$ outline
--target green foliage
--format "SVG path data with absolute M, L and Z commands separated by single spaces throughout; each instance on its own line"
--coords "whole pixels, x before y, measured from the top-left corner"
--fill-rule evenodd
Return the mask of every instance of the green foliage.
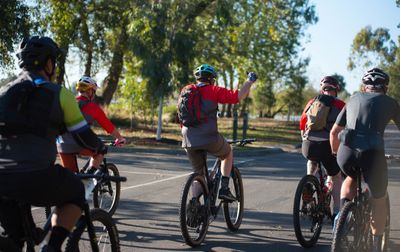
M 29 31 L 32 26 L 29 17 L 29 10 L 28 6 L 21 1 L 15 0 L 9 0 L 5 1 L 1 1 L 0 16 L 1 16 L 0 21 L 0 68 L 11 68 L 13 61 L 11 55 L 14 51 L 14 44 L 20 42 L 22 38 L 29 35 Z
M 399 69 L 400 71 L 400 50 L 399 46 L 400 36 L 398 37 L 397 44 L 391 39 L 388 29 L 382 28 L 378 28 L 374 31 L 368 26 L 360 31 L 356 36 L 353 41 L 351 54 L 349 58 L 349 63 L 348 68 L 351 70 L 357 67 L 361 66 L 365 69 L 369 68 L 373 66 L 377 66 L 381 68 L 389 74 L 390 80 L 388 94 L 400 102 L 400 87 L 398 84 L 400 81 Z

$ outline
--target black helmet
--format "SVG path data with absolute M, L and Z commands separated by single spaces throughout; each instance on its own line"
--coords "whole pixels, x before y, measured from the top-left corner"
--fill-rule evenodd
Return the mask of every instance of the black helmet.
M 389 83 L 389 75 L 387 74 L 382 70 L 378 68 L 372 68 L 365 73 L 362 79 L 362 83 L 365 85 L 381 86 L 382 87 L 387 86 Z
M 214 67 L 211 66 L 207 64 L 202 64 L 194 70 L 194 75 L 196 79 L 196 80 L 200 80 L 205 81 L 209 80 L 212 78 L 216 78 L 217 76 L 217 74 L 214 68 Z
M 322 78 L 320 82 L 320 86 L 321 90 L 324 90 L 324 88 L 332 88 L 336 90 L 338 93 L 341 89 L 341 86 L 336 78 L 332 76 L 326 76 Z
M 20 44 L 19 49 L 17 54 L 19 67 L 22 68 L 28 68 L 36 70 L 43 69 L 48 59 L 51 58 L 54 64 L 59 54 L 61 54 L 61 51 L 55 42 L 51 38 L 42 36 L 42 37 L 38 36 L 34 36 L 30 38 L 24 38 Z

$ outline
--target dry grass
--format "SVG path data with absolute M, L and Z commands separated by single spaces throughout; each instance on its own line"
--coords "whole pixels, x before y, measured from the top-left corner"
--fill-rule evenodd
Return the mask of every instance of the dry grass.
M 265 118 L 249 119 L 249 128 L 247 131 L 247 138 L 257 138 L 255 145 L 296 145 L 301 143 L 300 135 L 297 122 L 278 121 Z M 140 124 L 135 128 L 131 130 L 127 127 L 120 127 L 121 134 L 128 139 L 130 144 L 137 145 L 168 146 L 175 146 L 179 147 L 181 138 L 180 128 L 178 124 L 170 123 L 164 123 L 162 130 L 162 141 L 155 141 L 156 133 L 156 129 L 157 128 Z M 232 138 L 233 132 L 233 125 L 232 118 L 221 118 L 218 122 L 219 131 L 227 138 Z M 241 140 L 243 131 L 242 128 L 243 120 L 239 117 L 238 125 L 237 138 Z M 95 132 L 101 136 L 105 136 L 103 131 L 99 128 L 95 127 Z

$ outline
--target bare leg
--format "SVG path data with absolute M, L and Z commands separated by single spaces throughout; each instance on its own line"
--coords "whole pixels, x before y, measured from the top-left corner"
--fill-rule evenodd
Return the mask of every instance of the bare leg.
M 233 154 L 232 149 L 229 154 L 225 159 L 221 161 L 221 170 L 222 176 L 224 176 L 229 177 L 232 169 L 233 163 Z
M 345 180 L 343 182 L 341 189 L 340 198 L 342 199 L 346 199 L 351 200 L 355 197 L 357 189 L 357 182 L 349 176 L 347 176 Z
M 56 207 L 55 211 L 52 217 L 52 226 L 60 226 L 66 229 L 71 231 L 80 217 L 81 215 L 81 208 L 76 205 L 72 204 L 66 204 L 61 207 Z
M 307 175 L 314 175 L 314 177 L 317 171 L 317 162 L 309 160 L 307 162 Z
M 94 156 L 93 156 L 90 161 L 90 167 L 93 167 L 98 169 L 103 161 L 104 156 L 102 154 L 98 154 Z
M 371 224 L 372 234 L 375 235 L 382 235 L 384 231 L 385 228 L 387 211 L 386 201 L 387 193 L 384 197 L 380 198 L 376 198 L 370 197 L 371 201 L 372 211 L 372 219 Z
M 342 183 L 343 183 L 342 178 L 342 173 L 340 172 L 334 176 L 330 177 L 332 178 L 333 186 L 332 193 L 333 203 L 334 201 L 333 209 L 333 213 L 338 213 L 340 209 L 340 198 Z

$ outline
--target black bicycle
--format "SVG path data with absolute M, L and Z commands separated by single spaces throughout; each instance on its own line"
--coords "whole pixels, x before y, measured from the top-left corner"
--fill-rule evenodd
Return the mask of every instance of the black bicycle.
M 205 176 L 195 172 L 190 175 L 183 186 L 180 203 L 179 218 L 181 232 L 185 243 L 193 247 L 201 244 L 204 240 L 210 223 L 215 220 L 221 207 L 223 208 L 224 216 L 227 226 L 232 231 L 237 231 L 241 224 L 243 216 L 244 199 L 243 182 L 239 169 L 233 165 L 230 177 L 229 187 L 236 198 L 234 202 L 227 202 L 218 200 L 218 195 L 221 177 L 221 160 L 217 158 L 212 169 L 209 170 L 205 161 L 204 172 Z M 238 144 L 240 147 L 255 141 L 255 139 L 244 139 L 242 140 L 227 140 L 231 144 Z M 204 159 L 206 160 L 206 153 L 204 153 Z
M 331 250 L 333 252 L 367 252 L 371 251 L 372 245 L 372 233 L 370 224 L 371 218 L 371 213 L 370 194 L 368 188 L 362 184 L 362 174 L 359 168 L 357 168 L 357 190 L 356 195 L 353 201 L 346 202 L 341 210 L 334 233 Z M 387 193 L 386 201 L 387 209 L 387 213 L 385 229 L 383 234 L 381 251 L 387 251 L 389 242 L 390 224 L 390 203 L 389 196 Z M 394 156 L 387 155 L 388 160 Z
M 293 224 L 296 237 L 301 246 L 308 248 L 314 246 L 318 240 L 322 229 L 325 217 L 332 222 L 332 214 L 330 205 L 331 203 L 331 192 L 326 185 L 327 174 L 325 168 L 322 167 L 321 162 L 318 162 L 317 171 L 318 169 L 318 178 L 313 175 L 306 175 L 300 180 L 295 193 L 293 208 Z
M 107 158 L 104 156 L 102 164 L 100 166 L 99 171 L 107 176 L 97 176 L 98 179 L 96 179 L 94 189 L 93 187 L 92 192 L 93 208 L 100 208 L 106 211 L 112 216 L 115 212 L 118 206 L 120 200 L 121 186 L 121 181 L 112 181 L 108 179 L 111 176 L 119 177 L 120 175 L 119 171 L 116 165 L 112 163 L 107 162 Z M 90 171 L 90 162 L 91 158 L 89 157 L 86 162 L 84 166 L 79 170 L 77 174 L 86 174 Z M 48 217 L 51 211 L 51 207 L 46 207 L 45 210 L 46 217 Z M 115 146 L 114 143 L 106 140 L 102 140 L 104 144 L 108 144 L 110 146 Z M 83 180 L 85 185 L 90 182 L 89 181 L 90 178 Z M 85 190 L 87 189 L 85 186 Z
M 86 202 L 82 215 L 78 221 L 70 235 L 67 239 L 64 251 L 106 251 L 119 252 L 120 248 L 118 232 L 117 228 L 110 214 L 104 210 L 98 208 L 90 210 L 88 205 Z M 30 206 L 25 203 L 19 203 L 20 214 L 24 233 L 19 242 L 0 234 L 0 251 L 14 252 L 21 251 L 20 243 L 24 244 L 25 251 L 31 252 L 35 252 L 35 246 L 45 242 L 45 238 L 50 229 L 53 212 L 50 213 L 45 224 L 44 225 L 41 232 L 37 233 L 38 229 L 33 226 Z M 92 178 L 100 179 L 99 175 L 90 174 L 77 175 L 83 179 Z M 126 177 L 107 176 L 109 180 L 121 182 L 122 181 L 126 181 Z M 100 175 L 101 176 L 105 177 L 108 175 Z M 4 200 L 11 200 L 9 199 L 1 199 Z

